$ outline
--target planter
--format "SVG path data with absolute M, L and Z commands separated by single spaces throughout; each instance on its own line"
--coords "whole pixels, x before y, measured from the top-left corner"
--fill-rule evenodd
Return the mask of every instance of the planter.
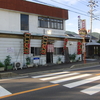
M 0 71 L 4 71 L 5 67 L 0 67 Z
M 29 65 L 26 66 L 28 67 L 33 67 L 33 64 L 29 64 Z
M 12 70 L 13 68 L 12 64 L 11 66 L 10 64 L 8 67 L 7 65 L 7 70 Z
M 61 61 L 56 62 L 59 64 L 61 64 Z

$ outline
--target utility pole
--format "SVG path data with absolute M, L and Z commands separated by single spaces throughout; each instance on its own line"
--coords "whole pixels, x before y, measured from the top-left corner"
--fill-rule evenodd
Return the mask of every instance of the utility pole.
M 88 12 L 90 15 L 90 34 L 92 33 L 92 21 L 94 17 L 94 13 L 92 13 L 96 10 L 94 8 L 97 6 L 99 5 L 97 5 L 98 1 L 92 0 L 90 0 L 88 3 L 90 4 L 88 6 L 90 7 L 90 11 Z M 90 39 L 89 42 L 92 42 L 92 36 L 90 35 Z

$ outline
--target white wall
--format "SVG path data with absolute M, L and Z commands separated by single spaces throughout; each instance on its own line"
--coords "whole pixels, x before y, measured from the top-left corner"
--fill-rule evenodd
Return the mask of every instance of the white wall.
M 9 10 L 0 9 L 0 31 L 3 31 L 1 30 L 5 31 L 9 31 L 14 33 L 15 32 L 27 32 L 25 31 L 20 30 L 20 15 L 22 12 L 13 11 Z M 62 30 L 51 29 L 43 28 L 38 28 L 38 15 L 32 14 L 28 14 L 29 16 L 29 29 L 28 33 L 29 31 L 32 35 L 35 34 L 48 34 L 46 32 L 47 30 L 51 30 L 52 35 L 64 35 L 64 32 L 66 31 Z
M 67 45 L 69 52 L 69 54 L 73 54 L 73 53 L 77 54 L 77 41 L 68 41 Z
M 23 62 L 23 39 L 19 39 L 5 38 L 0 38 L 0 61 L 4 62 L 4 61 L 6 57 L 6 56 L 10 55 L 11 57 L 11 61 L 12 63 L 17 61 L 18 62 L 24 63 Z
M 18 31 L 16 32 L 20 31 L 20 14 L 19 13 L 15 13 L 10 11 L 3 10 L 0 10 L 0 30 L 9 31 Z

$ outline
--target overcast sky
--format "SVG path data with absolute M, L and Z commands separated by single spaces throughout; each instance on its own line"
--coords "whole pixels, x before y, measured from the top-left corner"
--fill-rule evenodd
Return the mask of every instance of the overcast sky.
M 30 0 L 28 1 L 33 1 L 33 2 L 37 1 L 39 3 L 50 5 L 55 6 L 66 9 L 68 9 L 69 17 L 68 21 L 67 19 L 66 22 L 66 31 L 72 31 L 78 33 L 78 16 L 82 17 L 81 18 L 81 19 L 85 19 L 86 21 L 86 29 L 89 30 L 90 28 L 90 19 L 89 15 L 90 16 L 88 12 L 90 9 L 90 7 L 86 6 L 90 4 L 87 2 L 91 0 Z M 95 6 L 95 10 L 94 13 L 97 19 L 99 19 L 99 20 L 93 20 L 93 24 L 92 24 L 93 26 L 92 31 L 95 32 L 99 32 L 100 34 L 100 10 L 100 6 L 96 7 Z M 98 1 L 97 5 L 100 5 L 100 0 L 96 0 L 94 1 Z

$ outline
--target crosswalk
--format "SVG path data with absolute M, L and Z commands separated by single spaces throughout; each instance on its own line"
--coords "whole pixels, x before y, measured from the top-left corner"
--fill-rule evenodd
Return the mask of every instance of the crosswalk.
M 91 84 L 93 82 L 100 80 L 100 75 L 96 76 L 94 76 L 91 74 L 83 74 L 75 72 L 63 71 L 65 72 L 60 72 L 47 74 L 43 75 L 36 76 L 32 76 L 32 78 L 37 78 L 42 81 L 49 81 L 50 83 L 59 84 L 60 84 L 60 83 L 64 85 L 61 85 L 67 88 L 75 88 L 76 86 L 76 88 L 80 86 L 86 85 L 87 88 L 86 88 L 82 90 L 79 91 L 82 93 L 84 93 L 89 95 L 93 95 L 99 92 L 100 92 L 100 84 L 98 84 L 94 86 L 89 87 L 87 84 Z

